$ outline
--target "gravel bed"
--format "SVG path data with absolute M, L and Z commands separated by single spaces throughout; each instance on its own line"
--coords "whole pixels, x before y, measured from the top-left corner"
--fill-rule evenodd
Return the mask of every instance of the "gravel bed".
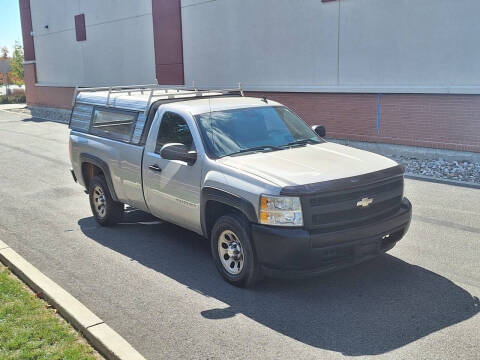
M 70 110 L 50 108 L 46 107 L 37 107 L 32 107 L 16 108 L 8 109 L 7 111 L 26 115 L 26 116 L 38 119 L 63 123 L 69 123 L 71 112 Z
M 406 166 L 406 174 L 411 175 L 420 175 L 440 179 L 452 180 L 480 184 L 480 163 L 463 160 L 448 161 L 442 158 L 434 159 L 419 159 L 412 157 L 394 155 L 390 156 L 394 160 Z

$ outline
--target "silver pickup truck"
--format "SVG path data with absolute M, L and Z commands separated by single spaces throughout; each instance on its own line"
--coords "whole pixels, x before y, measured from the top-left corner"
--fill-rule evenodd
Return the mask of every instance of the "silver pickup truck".
M 202 235 L 210 241 L 213 259 L 221 275 L 229 282 L 238 286 L 250 286 L 263 276 L 302 277 L 324 273 L 362 262 L 390 249 L 402 238 L 409 228 L 412 206 L 403 195 L 403 168 L 390 159 L 375 154 L 324 141 L 325 128 L 321 126 L 310 127 L 291 110 L 272 100 L 247 97 L 241 91 L 223 90 L 219 91 L 179 90 L 145 86 L 140 87 L 88 88 L 76 90 L 70 126 L 70 152 L 73 178 L 86 188 L 94 217 L 100 225 L 112 225 L 121 221 L 126 204 Z

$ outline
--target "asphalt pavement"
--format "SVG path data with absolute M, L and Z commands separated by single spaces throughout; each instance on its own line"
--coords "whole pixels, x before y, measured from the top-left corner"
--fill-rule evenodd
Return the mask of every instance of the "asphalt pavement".
M 211 260 L 207 241 L 190 232 L 137 211 L 128 212 L 125 223 L 112 228 L 100 228 L 92 218 L 87 197 L 70 176 L 68 152 L 68 128 L 63 124 L 26 118 L 22 115 L 0 110 L 0 238 L 26 259 L 82 302 L 128 341 L 148 359 L 192 358 L 197 359 L 336 359 L 350 356 L 391 359 L 479 359 L 480 347 L 480 190 L 406 179 L 406 192 L 414 207 L 413 221 L 406 237 L 389 253 L 365 264 L 315 279 L 290 281 L 267 279 L 253 289 L 240 289 L 230 286 L 220 278 Z

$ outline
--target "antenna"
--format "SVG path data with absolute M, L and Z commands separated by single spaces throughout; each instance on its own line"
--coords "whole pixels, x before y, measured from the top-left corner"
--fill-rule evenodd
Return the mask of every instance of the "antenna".
M 72 110 L 75 105 L 76 101 L 76 100 L 78 93 L 78 86 L 75 86 L 73 98 L 72 103 Z
M 238 88 L 242 97 L 244 97 L 244 93 L 242 89 L 241 82 L 238 83 Z
M 213 130 L 211 124 L 212 126 L 212 116 L 211 97 L 208 97 L 209 101 L 209 129 L 211 133 L 211 140 L 213 144 L 214 142 L 215 132 Z
M 111 91 L 112 91 L 112 87 L 109 87 L 108 90 L 108 94 L 106 102 L 106 106 L 108 107 L 109 106 Z

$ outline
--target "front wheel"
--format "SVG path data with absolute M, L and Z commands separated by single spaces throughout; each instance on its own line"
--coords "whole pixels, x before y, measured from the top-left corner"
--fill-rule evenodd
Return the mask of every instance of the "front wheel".
M 105 226 L 114 225 L 122 220 L 124 211 L 124 204 L 113 200 L 105 180 L 103 176 L 94 176 L 89 183 L 89 199 L 92 212 L 96 220 L 100 225 Z
M 211 234 L 211 251 L 217 268 L 221 275 L 230 283 L 236 286 L 243 287 L 249 287 L 254 285 L 261 277 L 261 271 L 253 247 L 249 230 L 250 226 L 247 220 L 243 216 L 235 214 L 221 216 L 214 225 Z

